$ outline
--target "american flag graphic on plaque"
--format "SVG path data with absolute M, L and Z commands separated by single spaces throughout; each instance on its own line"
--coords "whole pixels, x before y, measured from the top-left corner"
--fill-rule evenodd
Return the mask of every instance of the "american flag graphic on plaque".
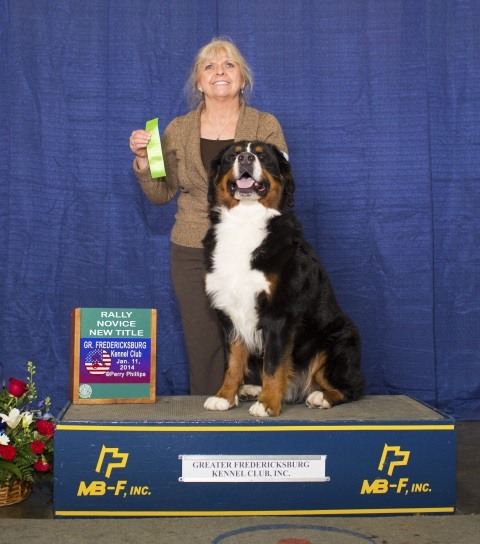
M 89 373 L 96 375 L 101 375 L 106 373 L 109 369 L 111 365 L 111 357 L 109 352 L 105 350 L 99 349 L 94 350 L 90 351 L 85 359 L 85 366 Z

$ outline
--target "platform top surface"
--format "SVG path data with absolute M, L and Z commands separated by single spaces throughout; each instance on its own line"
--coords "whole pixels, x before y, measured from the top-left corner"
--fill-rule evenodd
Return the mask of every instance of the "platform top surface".
M 89 422 L 98 421 L 121 422 L 125 421 L 160 422 L 174 421 L 197 422 L 202 421 L 226 423 L 241 422 L 252 423 L 257 419 L 250 415 L 248 410 L 253 401 L 243 402 L 236 408 L 222 412 L 205 410 L 202 405 L 207 397 L 197 396 L 170 396 L 157 398 L 155 404 L 94 404 L 90 405 L 72 404 L 66 410 L 61 420 L 63 422 Z M 309 423 L 325 423 L 351 421 L 369 422 L 398 421 L 418 422 L 423 423 L 427 421 L 439 422 L 445 420 L 445 416 L 433 409 L 407 396 L 376 395 L 363 397 L 360 401 L 336 406 L 329 410 L 310 409 L 304 405 L 286 405 L 280 415 L 275 418 L 267 418 L 270 423 L 281 421 L 303 421 Z

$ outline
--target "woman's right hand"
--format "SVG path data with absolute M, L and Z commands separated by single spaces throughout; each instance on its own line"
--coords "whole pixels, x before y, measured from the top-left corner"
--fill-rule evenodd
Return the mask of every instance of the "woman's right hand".
M 131 134 L 129 144 L 131 151 L 136 155 L 138 159 L 146 159 L 147 157 L 147 151 L 146 147 L 151 138 L 151 133 L 145 130 L 134 130 Z M 144 163 L 144 161 L 140 160 L 139 163 Z

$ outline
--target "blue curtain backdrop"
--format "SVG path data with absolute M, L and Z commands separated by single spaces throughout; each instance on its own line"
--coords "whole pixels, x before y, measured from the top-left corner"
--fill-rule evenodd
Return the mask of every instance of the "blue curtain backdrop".
M 69 367 L 69 312 L 74 307 L 150 307 L 158 309 L 158 392 L 161 396 L 188 392 L 188 372 L 179 316 L 169 278 L 169 236 L 176 204 L 156 208 L 146 201 L 132 173 L 128 139 L 131 131 L 157 116 L 162 131 L 172 118 L 188 111 L 182 89 L 196 50 L 216 35 L 230 35 L 250 61 L 257 79 L 251 105 L 275 114 L 284 128 L 297 183 L 296 208 L 307 235 L 328 269 L 341 304 L 358 324 L 363 340 L 363 366 L 370 394 L 408 394 L 461 418 L 480 419 L 480 220 L 480 3 L 476 0 L 262 0 L 163 0 L 136 2 L 129 0 L 0 0 L 0 197 L 2 206 L 0 240 L 0 366 L 4 381 L 11 376 L 22 378 L 27 359 L 36 362 L 39 393 L 52 395 L 57 411 L 68 399 Z

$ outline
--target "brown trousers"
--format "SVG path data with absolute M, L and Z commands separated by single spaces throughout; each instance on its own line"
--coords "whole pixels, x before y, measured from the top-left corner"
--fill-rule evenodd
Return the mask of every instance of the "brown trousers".
M 171 244 L 171 278 L 179 306 L 182 321 L 184 337 L 189 359 L 190 383 L 190 395 L 209 395 L 217 393 L 222 383 L 225 369 L 225 355 L 220 326 L 215 311 L 210 308 L 205 292 L 205 275 L 203 249 L 192 248 Z

